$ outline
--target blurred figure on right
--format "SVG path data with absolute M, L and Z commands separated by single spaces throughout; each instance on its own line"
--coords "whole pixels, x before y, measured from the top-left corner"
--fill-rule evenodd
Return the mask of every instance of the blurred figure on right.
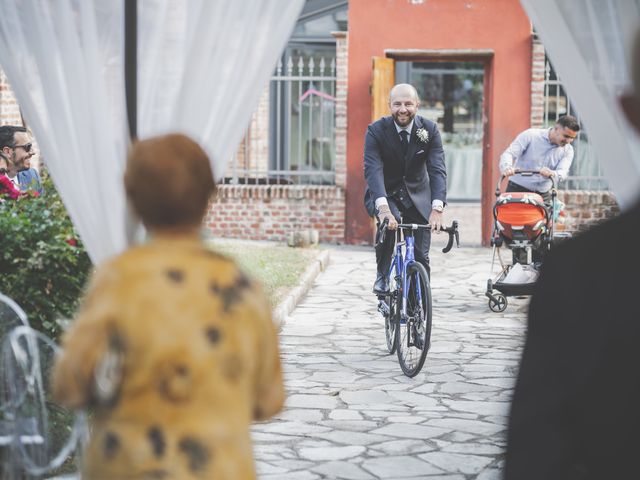
M 505 474 L 505 480 L 588 480 L 640 478 L 640 469 L 636 456 L 640 450 L 640 303 L 637 298 L 640 267 L 640 251 L 633 246 L 640 233 L 640 203 L 627 212 L 587 233 L 561 244 L 548 255 L 530 304 L 527 337 L 512 404 L 509 426 Z M 632 61 L 633 91 L 619 99 L 627 117 L 640 134 L 640 30 L 636 35 Z

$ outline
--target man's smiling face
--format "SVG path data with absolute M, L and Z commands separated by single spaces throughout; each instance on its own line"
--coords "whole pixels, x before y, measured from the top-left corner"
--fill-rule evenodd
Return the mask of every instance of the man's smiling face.
M 28 133 L 24 132 L 15 132 L 14 137 L 14 142 L 15 146 L 11 149 L 11 159 L 18 172 L 30 168 L 30 159 L 35 153 L 32 146 Z
M 401 127 L 405 127 L 411 123 L 417 112 L 419 104 L 418 98 L 413 90 L 409 88 L 404 88 L 401 86 L 396 88 L 391 92 L 390 99 L 390 111 L 393 118 L 397 125 Z

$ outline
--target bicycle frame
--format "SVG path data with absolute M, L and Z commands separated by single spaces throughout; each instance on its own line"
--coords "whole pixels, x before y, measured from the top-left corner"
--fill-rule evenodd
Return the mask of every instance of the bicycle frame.
M 396 247 L 396 252 L 392 260 L 388 276 L 390 278 L 395 273 L 396 284 L 399 285 L 402 293 L 402 301 L 400 313 L 400 321 L 406 321 L 407 317 L 407 304 L 408 294 L 407 281 L 407 271 L 409 266 L 416 261 L 414 250 L 415 240 L 412 232 L 408 235 L 404 235 L 404 241 L 402 241 L 402 232 L 403 228 L 398 228 L 397 233 Z M 420 281 L 417 284 L 419 299 L 422 295 Z M 402 248 L 404 244 L 405 248 L 405 253 L 404 258 Z
M 401 224 L 396 225 L 395 247 L 387 277 L 389 281 L 389 293 L 383 294 L 378 293 L 378 309 L 385 318 L 385 333 L 388 352 L 392 354 L 397 351 L 398 359 L 404 374 L 410 377 L 417 375 L 424 364 L 430 344 L 432 321 L 431 295 L 429 293 L 428 275 L 422 265 L 418 266 L 415 256 L 415 242 L 414 231 L 421 229 L 432 229 L 430 224 Z M 438 226 L 439 230 L 447 232 L 449 236 L 448 244 L 443 249 L 444 254 L 450 250 L 454 242 L 459 243 L 457 220 L 449 227 Z M 381 224 L 376 235 L 376 247 L 384 242 L 388 223 L 386 218 Z M 391 288 L 392 278 L 396 284 Z

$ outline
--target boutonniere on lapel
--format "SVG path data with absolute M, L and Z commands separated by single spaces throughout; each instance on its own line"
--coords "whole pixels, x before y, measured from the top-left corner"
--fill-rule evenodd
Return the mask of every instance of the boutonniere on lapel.
M 421 142 L 426 143 L 429 141 L 429 134 L 427 130 L 423 128 L 419 128 L 416 132 L 417 137 Z

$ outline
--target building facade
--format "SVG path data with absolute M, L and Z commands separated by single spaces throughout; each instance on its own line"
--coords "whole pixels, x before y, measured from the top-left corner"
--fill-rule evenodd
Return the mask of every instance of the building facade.
M 369 122 L 388 113 L 387 94 L 392 83 L 407 82 L 417 86 L 422 102 L 419 114 L 438 122 L 443 137 L 448 174 L 448 219 L 459 218 L 465 244 L 488 244 L 491 235 L 494 192 L 499 177 L 498 156 L 521 130 L 551 125 L 560 114 L 575 113 L 518 0 L 308 0 L 290 39 L 255 112 L 243 140 L 229 166 L 206 215 L 205 226 L 216 236 L 223 237 L 283 241 L 296 232 L 313 232 L 322 243 L 371 244 L 373 224 L 363 208 L 364 189 L 363 162 L 364 135 Z M 597 162 L 589 156 L 588 134 L 576 143 L 577 154 L 568 190 L 560 191 L 560 197 L 567 205 L 567 227 L 571 230 L 615 214 L 617 206 L 599 173 Z M 0 124 L 22 124 L 19 108 L 4 75 L 0 72 Z M 477 231 L 477 239 L 464 233 Z
M 223 185 L 206 221 L 215 235 L 284 241 L 289 233 L 308 229 L 317 231 L 320 242 L 360 244 L 371 244 L 373 224 L 364 211 L 363 145 L 366 128 L 371 121 L 387 113 L 386 95 L 392 83 L 409 82 L 417 86 L 422 102 L 421 114 L 438 122 L 445 142 L 449 197 L 447 219 L 460 219 L 466 244 L 488 244 L 493 224 L 492 213 L 500 154 L 519 132 L 529 127 L 551 126 L 559 115 L 574 112 L 518 0 L 463 1 L 459 0 L 352 0 L 348 3 L 326 0 L 307 7 L 272 80 L 271 93 L 263 96 L 261 121 L 254 119 L 248 137 L 268 138 L 269 148 L 264 148 L 260 166 L 254 161 L 243 176 Z M 567 206 L 564 228 L 576 231 L 596 220 L 607 218 L 617 212 L 617 204 L 598 175 L 585 177 L 586 165 L 598 166 L 588 154 L 588 141 L 577 141 L 572 179 L 558 195 Z M 299 100 L 324 78 L 319 91 L 330 98 L 334 120 L 321 134 L 302 136 L 299 131 L 313 130 Z M 330 66 L 331 48 L 335 48 L 335 67 L 324 77 L 306 67 L 312 59 Z M 319 25 L 341 28 L 347 24 L 327 21 L 345 13 L 348 7 L 348 30 L 333 33 L 330 41 Z M 300 34 L 312 17 L 317 29 L 310 39 Z M 318 159 L 319 144 L 335 151 Z M 287 99 L 286 108 L 280 108 L 274 89 Z M 244 144 L 237 158 L 251 158 Z M 289 131 L 290 143 L 282 142 L 284 136 L 273 131 Z M 386 78 L 386 88 L 375 83 L 380 78 Z M 235 214 L 222 216 L 231 207 Z M 294 86 L 282 87 L 289 80 Z M 232 161 L 232 169 L 241 163 Z M 238 217 L 243 210 L 249 215 Z
M 483 239 L 488 239 L 492 226 L 493 194 L 499 174 L 497 165 L 500 153 L 519 132 L 529 126 L 531 114 L 530 96 L 531 80 L 531 23 L 517 0 L 458 1 L 454 0 L 377 1 L 351 0 L 349 7 L 349 61 L 348 100 L 349 124 L 347 158 L 347 223 L 358 226 L 346 232 L 347 243 L 366 242 L 370 237 L 370 224 L 361 206 L 365 185 L 362 179 L 362 154 L 365 127 L 372 121 L 372 99 L 369 93 L 373 57 L 389 58 L 394 64 L 394 77 L 391 83 L 406 81 L 415 85 L 422 99 L 420 113 L 438 123 L 443 136 L 448 175 L 449 199 L 479 202 Z M 376 101 L 383 104 L 384 97 Z

